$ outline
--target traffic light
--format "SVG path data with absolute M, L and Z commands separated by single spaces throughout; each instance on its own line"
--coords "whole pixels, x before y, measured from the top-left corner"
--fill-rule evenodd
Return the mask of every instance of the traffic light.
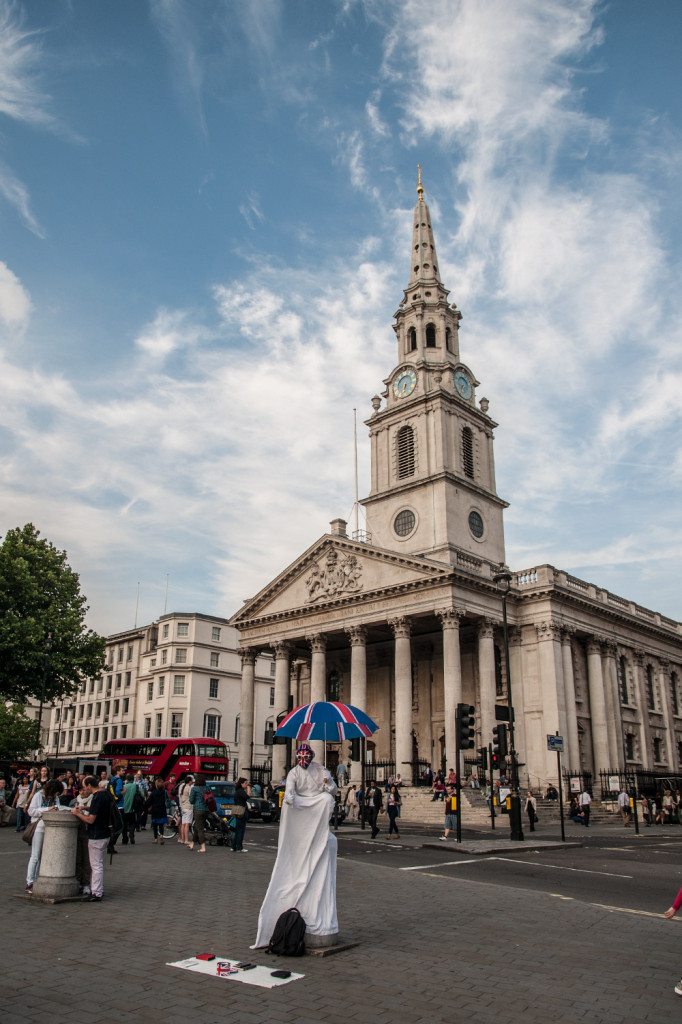
M 505 758 L 508 752 L 508 726 L 504 724 L 500 724 L 493 728 L 493 754 L 497 754 L 500 761 Z
M 481 769 L 482 768 L 485 772 L 488 768 L 488 748 L 484 746 L 478 749 Z
M 456 722 L 459 745 L 461 750 L 472 749 L 475 745 L 475 732 L 474 721 L 475 707 L 467 704 L 457 704 Z
M 499 770 L 500 766 L 500 759 L 499 754 L 493 751 L 491 761 L 491 770 L 495 771 Z
M 352 762 L 359 762 L 361 758 L 361 750 L 360 748 L 361 742 L 360 738 L 351 739 L 351 753 L 350 758 Z

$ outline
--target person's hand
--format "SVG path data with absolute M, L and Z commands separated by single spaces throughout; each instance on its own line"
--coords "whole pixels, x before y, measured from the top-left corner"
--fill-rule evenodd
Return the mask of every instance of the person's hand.
M 675 916 L 676 912 L 675 908 L 671 906 L 668 910 L 665 911 L 663 916 L 667 919 L 671 919 Z

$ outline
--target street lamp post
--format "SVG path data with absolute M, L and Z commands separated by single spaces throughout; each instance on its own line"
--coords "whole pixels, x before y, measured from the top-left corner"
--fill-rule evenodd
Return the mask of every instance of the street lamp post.
M 512 574 L 506 565 L 502 564 L 498 572 L 493 575 L 493 582 L 502 585 L 503 635 L 507 675 L 507 703 L 509 710 L 509 734 L 511 750 L 512 788 L 510 799 L 510 840 L 523 841 L 524 837 L 522 826 L 521 803 L 519 790 L 518 760 L 515 745 L 514 713 L 513 709 L 507 614 L 507 600 L 511 588 Z

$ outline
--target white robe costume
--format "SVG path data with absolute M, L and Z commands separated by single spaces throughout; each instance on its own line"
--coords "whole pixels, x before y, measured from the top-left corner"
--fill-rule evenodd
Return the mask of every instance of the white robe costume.
M 279 915 L 292 908 L 298 909 L 306 924 L 307 932 L 316 935 L 329 935 L 338 932 L 336 904 L 336 882 L 337 838 L 328 828 L 337 788 L 329 772 L 321 765 L 313 761 L 306 770 L 298 764 L 288 773 L 279 832 L 278 851 L 269 886 L 260 911 L 255 948 L 266 946 L 269 942 Z

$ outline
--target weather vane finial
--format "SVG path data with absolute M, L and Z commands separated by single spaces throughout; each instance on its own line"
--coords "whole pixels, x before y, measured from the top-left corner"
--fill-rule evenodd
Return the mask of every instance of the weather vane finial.
M 422 183 L 421 168 L 421 164 L 418 163 L 417 188 L 417 193 L 419 197 L 419 200 L 423 200 L 423 196 L 424 190 Z

